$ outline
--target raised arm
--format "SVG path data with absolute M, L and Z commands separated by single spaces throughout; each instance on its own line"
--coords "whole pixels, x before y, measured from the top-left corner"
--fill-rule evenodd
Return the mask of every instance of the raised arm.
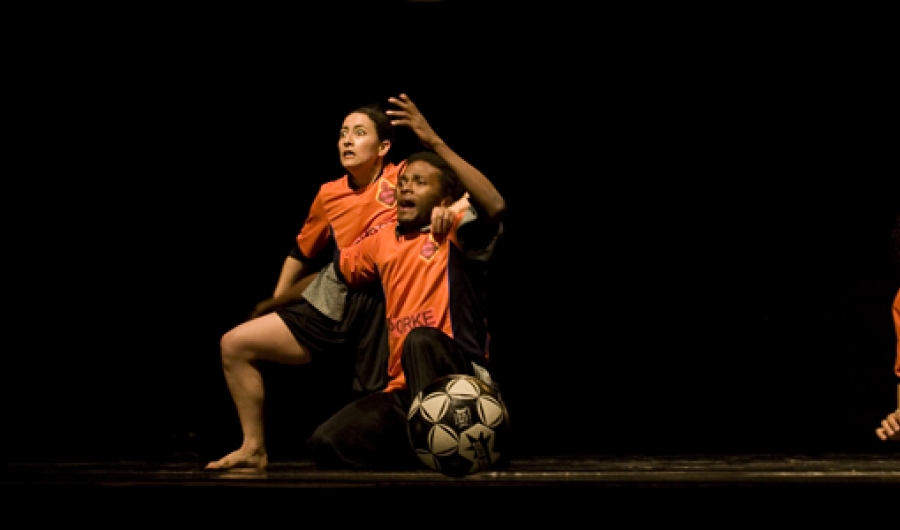
M 480 214 L 485 216 L 488 221 L 494 223 L 499 222 L 505 211 L 505 201 L 493 184 L 484 174 L 465 160 L 449 147 L 435 132 L 416 106 L 406 94 L 400 94 L 399 97 L 392 97 L 387 100 L 398 108 L 385 111 L 392 119 L 392 125 L 403 125 L 409 127 L 416 135 L 426 148 L 433 151 L 444 159 L 457 173 L 468 194 L 468 201 Z

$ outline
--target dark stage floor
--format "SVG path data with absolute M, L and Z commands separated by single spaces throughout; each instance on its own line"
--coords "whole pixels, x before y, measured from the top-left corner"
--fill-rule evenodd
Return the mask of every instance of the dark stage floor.
M 409 472 L 318 471 L 308 461 L 274 462 L 265 473 L 203 471 L 196 462 L 36 463 L 6 464 L 2 475 L 4 514 L 26 513 L 37 521 L 58 516 L 113 520 L 122 516 L 182 520 L 194 517 L 229 521 L 250 516 L 308 518 L 317 512 L 345 522 L 397 517 L 389 512 L 458 521 L 468 515 L 483 521 L 528 520 L 565 522 L 581 517 L 628 517 L 635 521 L 715 520 L 717 511 L 726 510 L 745 518 L 795 516 L 804 520 L 832 515 L 871 517 L 883 510 L 895 522 L 897 501 L 900 497 L 900 454 L 835 455 L 651 456 L 581 455 L 514 459 L 507 468 L 454 479 L 428 470 Z

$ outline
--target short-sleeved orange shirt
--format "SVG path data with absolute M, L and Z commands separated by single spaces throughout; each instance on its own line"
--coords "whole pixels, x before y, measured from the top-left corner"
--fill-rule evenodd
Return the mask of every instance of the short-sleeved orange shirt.
M 439 329 L 452 338 L 469 354 L 487 359 L 489 338 L 482 301 L 483 294 L 470 274 L 466 262 L 475 256 L 459 236 L 460 226 L 468 216 L 461 211 L 448 234 L 434 234 L 427 229 L 415 233 L 401 234 L 393 227 L 388 227 L 343 250 L 335 264 L 338 272 L 351 287 L 380 279 L 385 292 L 390 354 L 388 369 L 389 382 L 386 392 L 407 388 L 401 362 L 403 343 L 407 334 L 416 327 L 425 326 Z M 491 254 L 492 244 L 478 251 L 478 259 L 482 260 Z
M 306 219 L 296 239 L 297 244 L 304 257 L 314 258 L 326 245 L 332 236 L 338 249 L 348 246 L 367 232 L 396 221 L 396 178 L 406 163 L 398 164 L 387 164 L 378 178 L 364 188 L 354 189 L 350 186 L 349 175 L 322 184 L 312 203 Z

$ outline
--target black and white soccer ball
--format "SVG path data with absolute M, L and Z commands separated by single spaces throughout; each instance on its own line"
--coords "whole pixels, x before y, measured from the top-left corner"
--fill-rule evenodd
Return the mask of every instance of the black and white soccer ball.
M 456 374 L 437 378 L 414 397 L 407 418 L 409 440 L 419 459 L 428 467 L 449 476 L 459 477 L 490 469 L 506 458 L 510 441 L 508 412 L 495 387 L 474 376 Z

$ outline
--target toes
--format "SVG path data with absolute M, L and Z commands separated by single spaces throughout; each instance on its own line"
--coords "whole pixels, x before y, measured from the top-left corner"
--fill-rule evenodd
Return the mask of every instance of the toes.
M 224 469 L 232 466 L 233 465 L 228 457 L 226 457 L 219 460 L 211 462 L 207 464 L 206 469 Z

